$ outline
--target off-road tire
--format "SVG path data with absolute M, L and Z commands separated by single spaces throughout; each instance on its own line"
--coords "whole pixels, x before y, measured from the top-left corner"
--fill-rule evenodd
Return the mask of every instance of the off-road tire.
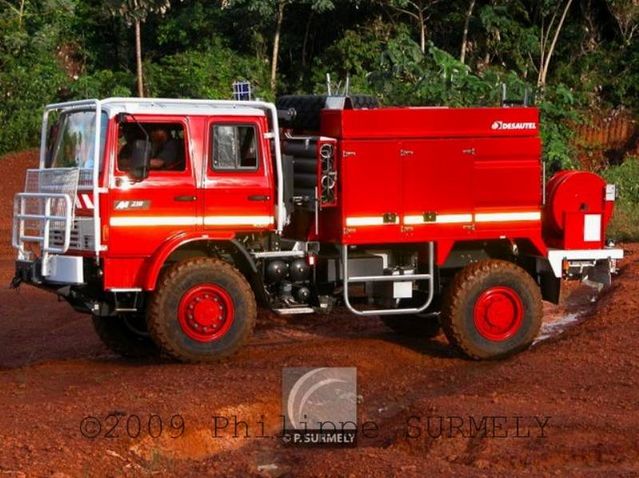
M 441 326 L 437 317 L 433 314 L 426 314 L 424 315 L 398 315 L 382 316 L 381 318 L 384 324 L 399 335 L 410 337 L 430 339 L 437 336 L 441 330 Z
M 160 351 L 148 334 L 145 330 L 136 330 L 145 328 L 144 318 L 138 321 L 142 324 L 131 324 L 127 322 L 131 317 L 124 315 L 113 317 L 101 317 L 92 315 L 92 323 L 97 335 L 108 349 L 117 354 L 129 358 L 141 358 L 158 355 Z
M 468 357 L 477 360 L 505 358 L 528 348 L 539 332 L 543 314 L 541 293 L 539 287 L 527 272 L 513 263 L 500 260 L 485 260 L 467 266 L 456 274 L 443 300 L 441 318 L 442 328 L 450 343 Z M 503 340 L 489 340 L 480 333 L 475 323 L 474 312 L 476 303 L 482 293 L 494 287 L 508 287 L 518 295 L 523 306 L 521 325 L 511 337 Z
M 231 265 L 219 259 L 207 258 L 193 258 L 173 265 L 163 273 L 150 300 L 147 315 L 147 325 L 152 339 L 161 349 L 174 358 L 183 362 L 197 363 L 206 362 L 215 362 L 231 355 L 247 342 L 253 333 L 257 312 L 256 300 L 250 285 L 242 274 Z M 193 339 L 186 334 L 178 320 L 178 307 L 183 296 L 188 290 L 199 285 L 212 284 L 227 291 L 233 303 L 234 315 L 230 328 L 222 337 L 210 342 L 201 342 Z
M 283 110 L 294 109 L 296 112 L 295 118 L 291 121 L 282 123 L 282 126 L 289 127 L 297 130 L 314 131 L 319 131 L 320 127 L 321 111 L 325 107 L 327 95 L 285 95 L 277 98 L 276 103 L 277 110 Z M 361 109 L 366 108 L 371 109 L 379 107 L 379 102 L 375 97 L 364 95 L 354 95 L 349 97 L 353 109 Z

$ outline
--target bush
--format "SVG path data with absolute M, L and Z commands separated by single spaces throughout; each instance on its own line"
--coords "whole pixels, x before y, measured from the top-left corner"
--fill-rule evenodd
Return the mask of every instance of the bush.
M 608 233 L 609 237 L 616 240 L 629 241 L 634 241 L 639 240 L 639 158 L 635 157 L 628 157 L 622 165 L 611 167 L 602 173 L 606 180 L 610 183 L 616 184 L 618 192 L 618 197 L 614 214 Z
M 135 85 L 135 79 L 132 73 L 118 71 L 104 70 L 99 70 L 89 74 L 82 75 L 68 86 L 68 91 L 72 98 L 77 99 L 95 98 L 118 97 L 128 97 L 132 95 L 132 91 Z
M 0 10 L 0 125 L 0 153 L 22 150 L 37 144 L 41 122 L 43 105 L 57 99 L 57 94 L 65 79 L 65 75 L 56 58 L 55 49 L 66 13 L 55 8 L 57 2 L 46 2 L 42 5 L 38 5 L 38 14 L 26 16 L 24 22 L 20 23 L 15 15 L 5 10 Z M 43 24 L 45 17 L 48 23 Z
M 269 87 L 268 64 L 261 62 L 255 58 L 241 55 L 217 41 L 205 50 L 191 50 L 162 58 L 159 62 L 145 64 L 146 84 L 149 91 L 149 96 L 215 99 L 232 98 L 232 82 L 240 80 L 250 81 L 254 92 L 253 97 L 268 100 L 273 100 Z

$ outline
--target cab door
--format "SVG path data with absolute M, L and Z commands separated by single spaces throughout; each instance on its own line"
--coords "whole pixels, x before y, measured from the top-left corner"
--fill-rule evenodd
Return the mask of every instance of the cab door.
M 114 174 L 108 200 L 109 216 L 109 252 L 112 257 L 143 257 L 152 255 L 161 244 L 169 238 L 184 232 L 191 232 L 200 228 L 201 223 L 197 215 L 198 197 L 193 160 L 191 156 L 189 123 L 185 117 L 156 116 L 136 115 L 137 123 L 132 119 L 119 125 L 119 145 L 115 154 Z M 149 135 L 153 128 L 167 128 L 171 133 L 171 138 L 177 145 L 183 159 L 176 168 L 168 169 L 154 169 L 149 171 L 148 177 L 140 181 L 131 180 L 128 173 L 126 161 L 121 157 L 124 153 L 126 131 L 141 134 L 144 129 Z
M 203 186 L 204 192 L 204 229 L 219 232 L 223 231 L 232 236 L 236 232 L 246 232 L 273 229 L 275 220 L 274 212 L 275 194 L 272 163 L 267 141 L 264 137 L 267 127 L 265 117 L 230 116 L 213 118 L 207 123 L 205 135 L 207 148 Z

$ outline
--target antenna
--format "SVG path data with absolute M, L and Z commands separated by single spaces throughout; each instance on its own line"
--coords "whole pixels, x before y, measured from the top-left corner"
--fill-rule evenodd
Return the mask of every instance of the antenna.
M 534 103 L 535 100 L 534 95 L 531 95 L 531 91 L 529 87 L 525 85 L 524 91 L 523 98 L 508 98 L 508 94 L 507 87 L 506 83 L 501 83 L 501 107 L 508 107 L 520 105 L 526 107 L 527 107 Z

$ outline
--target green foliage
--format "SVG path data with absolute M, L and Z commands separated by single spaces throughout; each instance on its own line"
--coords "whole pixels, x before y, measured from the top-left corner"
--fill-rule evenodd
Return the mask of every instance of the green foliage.
M 217 40 L 210 47 L 202 51 L 193 50 L 165 57 L 156 63 L 150 63 L 145 66 L 147 74 L 147 86 L 152 96 L 165 97 L 210 98 L 229 99 L 232 94 L 232 82 L 242 79 L 250 81 L 254 90 L 254 96 L 272 100 L 268 86 L 268 65 L 252 57 L 243 56 L 224 46 Z
M 360 93 L 377 93 L 369 80 L 369 74 L 379 68 L 380 59 L 385 52 L 387 43 L 396 35 L 392 26 L 380 20 L 376 20 L 365 28 L 354 30 L 347 30 L 344 35 L 329 47 L 321 56 L 317 57 L 313 69 L 312 81 L 315 86 L 314 90 L 318 93 L 325 93 L 325 82 L 326 74 L 330 73 L 336 80 L 343 81 L 348 75 L 351 85 L 351 90 Z M 408 35 L 407 28 L 400 28 L 404 35 Z
M 619 195 L 609 232 L 609 236 L 617 240 L 639 240 L 639 157 L 632 157 L 627 159 L 621 166 L 613 166 L 604 172 L 604 176 L 608 182 L 616 185 Z
M 522 97 L 526 89 L 535 90 L 539 73 L 542 33 L 565 0 L 478 0 L 469 23 L 466 63 L 458 61 L 467 2 L 384 0 L 179 0 L 0 0 L 0 153 L 37 144 L 42 106 L 49 102 L 88 97 L 129 96 L 136 92 L 134 38 L 130 23 L 141 19 L 147 91 L 152 95 L 174 97 L 229 98 L 233 80 L 250 79 L 258 96 L 271 101 L 269 70 L 278 6 L 285 5 L 279 56 L 278 89 L 282 92 L 325 92 L 326 73 L 343 85 L 348 75 L 352 92 L 378 95 L 385 105 L 499 105 L 502 83 L 507 85 L 510 97 Z M 639 12 L 635 0 L 574 1 L 551 63 L 547 84 L 536 100 L 541 109 L 544 158 L 550 171 L 575 166 L 571 126 L 579 122 L 580 111 L 623 108 L 639 112 Z M 419 22 L 425 27 L 426 52 L 420 50 Z
M 511 72 L 504 72 L 496 68 L 489 69 L 480 74 L 473 73 L 469 67 L 445 51 L 436 47 L 431 42 L 425 56 L 421 54 L 420 46 L 405 34 L 401 34 L 388 42 L 388 47 L 382 55 L 378 70 L 369 75 L 369 79 L 375 91 L 387 103 L 396 103 L 406 105 L 487 106 L 498 104 L 501 93 L 501 85 L 505 83 L 510 90 L 525 91 L 525 83 Z
M 314 11 L 321 12 L 333 10 L 335 7 L 335 2 L 332 0 L 229 0 L 227 3 L 232 7 L 243 7 L 264 17 L 268 18 L 273 16 L 279 5 L 285 5 L 302 4 L 309 5 Z
M 560 84 L 555 87 L 546 88 L 544 95 L 540 102 L 542 126 L 542 138 L 544 159 L 548 166 L 548 173 L 551 174 L 562 169 L 573 169 L 577 166 L 574 161 L 574 152 L 571 139 L 573 134 L 570 125 L 578 122 L 579 118 L 575 108 L 575 99 L 573 93 L 564 85 Z
M 135 81 L 133 75 L 127 72 L 122 72 L 107 70 L 99 70 L 92 73 L 82 75 L 68 86 L 69 94 L 76 99 L 87 98 L 126 97 L 133 95 L 133 88 Z
M 523 4 L 517 0 L 508 2 L 492 2 L 480 8 L 479 13 L 479 18 L 484 31 L 483 38 L 488 54 L 497 57 L 500 62 L 512 68 L 520 74 L 528 74 L 531 69 L 531 57 L 539 54 L 539 47 L 538 32 L 535 26 L 531 22 L 528 12 Z
M 164 14 L 171 6 L 171 0 L 106 0 L 105 4 L 112 14 L 122 17 L 128 25 L 132 25 L 136 21 L 145 22 L 149 15 L 155 13 Z
M 66 78 L 57 58 L 57 47 L 65 31 L 65 26 L 73 11 L 73 4 L 63 0 L 44 2 L 34 5 L 27 3 L 22 14 L 11 3 L 0 4 L 0 153 L 27 148 L 36 143 L 39 131 L 43 104 L 55 100 L 57 92 L 65 82 Z

